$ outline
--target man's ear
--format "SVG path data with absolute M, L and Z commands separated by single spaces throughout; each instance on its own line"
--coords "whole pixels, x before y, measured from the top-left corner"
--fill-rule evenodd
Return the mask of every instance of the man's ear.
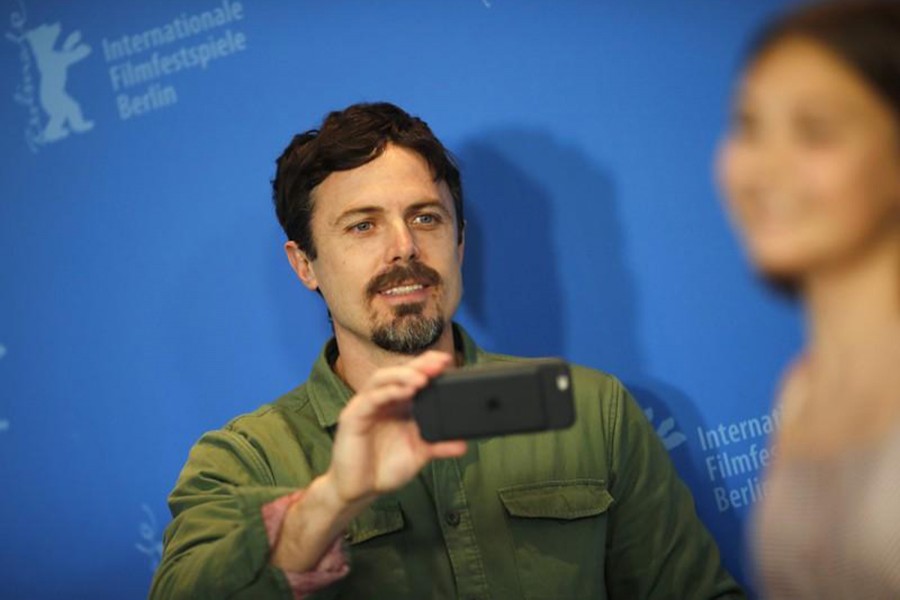
M 287 241 L 284 245 L 284 249 L 288 260 L 292 268 L 305 287 L 313 291 L 317 291 L 319 286 L 318 281 L 313 268 L 312 261 L 304 251 L 293 241 Z

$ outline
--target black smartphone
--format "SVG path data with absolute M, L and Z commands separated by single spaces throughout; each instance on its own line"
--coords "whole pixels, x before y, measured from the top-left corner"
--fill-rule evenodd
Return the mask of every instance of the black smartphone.
M 565 428 L 574 424 L 575 416 L 571 374 L 567 362 L 557 359 L 541 359 L 522 362 L 496 363 L 466 367 L 444 373 L 434 379 L 415 396 L 413 403 L 413 414 L 419 426 L 423 439 L 431 441 L 478 438 Z

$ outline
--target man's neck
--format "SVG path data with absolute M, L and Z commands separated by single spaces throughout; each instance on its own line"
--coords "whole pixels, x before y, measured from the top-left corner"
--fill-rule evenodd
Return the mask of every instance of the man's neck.
M 356 335 L 335 327 L 335 337 L 339 354 L 333 366 L 335 373 L 354 391 L 361 388 L 376 370 L 387 367 L 401 365 L 410 361 L 414 356 L 387 351 L 374 344 L 371 340 L 362 338 Z M 455 349 L 453 327 L 449 323 L 445 328 L 440 338 L 429 349 L 455 356 Z

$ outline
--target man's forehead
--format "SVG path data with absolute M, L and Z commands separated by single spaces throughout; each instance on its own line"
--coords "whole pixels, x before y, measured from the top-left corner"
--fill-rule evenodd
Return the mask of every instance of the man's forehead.
M 331 215 L 362 207 L 401 208 L 413 204 L 437 200 L 452 214 L 452 196 L 445 181 L 435 181 L 431 168 L 423 157 L 414 151 L 389 144 L 381 155 L 369 162 L 356 168 L 332 173 L 311 192 L 315 211 Z

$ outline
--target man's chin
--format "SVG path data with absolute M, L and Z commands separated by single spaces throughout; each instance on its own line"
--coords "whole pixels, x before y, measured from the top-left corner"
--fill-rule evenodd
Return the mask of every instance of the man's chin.
M 372 333 L 371 339 L 378 347 L 393 353 L 408 355 L 417 355 L 434 346 L 441 337 L 446 327 L 444 319 L 440 317 L 424 317 L 420 313 L 410 312 L 402 316 L 395 313 L 395 318 L 390 324 L 375 327 Z M 400 305 L 400 307 L 407 306 L 421 306 L 419 305 Z
M 425 318 L 423 315 L 426 305 L 424 302 L 417 302 L 413 303 L 406 303 L 397 305 L 393 307 L 393 312 L 395 320 L 407 317 L 416 317 Z

